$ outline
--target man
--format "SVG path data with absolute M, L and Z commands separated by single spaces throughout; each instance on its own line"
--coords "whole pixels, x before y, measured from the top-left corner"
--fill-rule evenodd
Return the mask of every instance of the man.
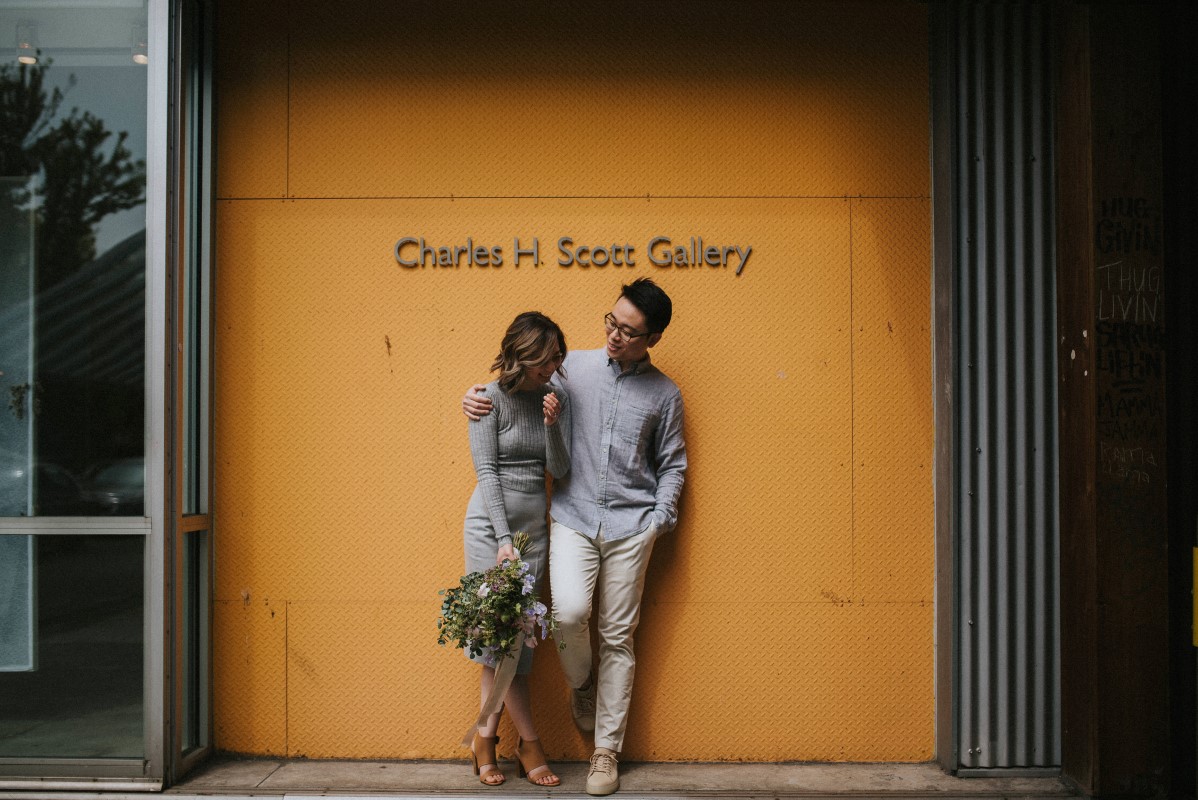
M 554 376 L 567 391 L 573 414 L 571 468 L 565 479 L 554 482 L 550 550 L 550 568 L 554 611 L 565 648 L 560 651 L 563 670 L 572 689 L 570 706 L 579 729 L 594 732 L 595 747 L 585 788 L 590 795 L 607 795 L 619 789 L 618 756 L 623 744 L 635 668 L 633 637 L 638 623 L 644 580 L 654 540 L 674 527 L 686 466 L 682 397 L 675 383 L 651 364 L 648 351 L 659 342 L 672 317 L 672 304 L 667 294 L 647 277 L 625 285 L 611 312 L 605 317 L 606 343 L 603 349 L 569 352 L 564 366 L 567 377 Z M 589 624 L 596 587 L 600 590 L 597 623 L 600 647 L 597 672 L 592 667 Z M 463 410 L 472 418 L 489 413 L 490 403 L 475 385 L 463 400 Z

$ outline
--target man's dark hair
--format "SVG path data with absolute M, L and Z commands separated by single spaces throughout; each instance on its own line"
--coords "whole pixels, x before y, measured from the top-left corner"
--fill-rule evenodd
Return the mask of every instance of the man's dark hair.
M 645 317 L 649 333 L 662 333 L 668 326 L 672 317 L 672 303 L 668 295 L 651 278 L 639 278 L 622 287 L 621 296 L 628 299 Z

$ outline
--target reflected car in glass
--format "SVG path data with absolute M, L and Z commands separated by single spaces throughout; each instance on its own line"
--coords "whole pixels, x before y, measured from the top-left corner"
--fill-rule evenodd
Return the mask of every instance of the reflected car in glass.
M 83 496 L 88 513 L 96 515 L 142 515 L 144 511 L 144 458 L 136 457 L 115 460 L 94 469 L 86 483 Z
M 29 504 L 32 493 L 33 505 L 32 516 L 77 516 L 91 513 L 85 500 L 83 484 L 72 472 L 59 464 L 44 462 L 37 464 L 33 469 L 34 480 L 31 486 L 27 456 L 0 449 L 0 516 L 30 516 Z

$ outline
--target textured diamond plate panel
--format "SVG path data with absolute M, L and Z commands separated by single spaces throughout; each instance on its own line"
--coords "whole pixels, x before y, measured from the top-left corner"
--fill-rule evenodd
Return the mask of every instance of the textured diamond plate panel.
M 286 749 L 286 711 L 287 689 L 286 654 L 286 604 L 246 592 L 246 599 L 214 602 L 213 633 L 215 644 L 213 648 L 215 744 L 220 750 L 265 755 L 283 755 Z
M 855 594 L 864 601 L 932 601 L 934 556 L 933 519 L 933 429 L 925 423 L 932 418 L 930 309 L 930 203 L 918 200 L 865 200 L 853 202 L 853 329 L 854 394 L 853 399 Z
M 352 1 L 296 4 L 273 36 L 290 35 L 290 192 L 302 197 L 472 195 L 502 196 L 691 195 L 925 195 L 928 187 L 927 11 L 918 4 L 751 2 L 723 3 L 555 2 L 550 13 L 542 3 L 473 4 L 465 14 L 457 3 Z
M 460 574 L 460 519 L 473 482 L 458 401 L 466 382 L 482 377 L 503 327 L 517 311 L 534 304 L 559 319 L 576 347 L 599 345 L 598 321 L 628 276 L 653 273 L 674 296 L 677 315 L 655 358 L 686 390 L 691 469 L 680 530 L 662 541 L 651 568 L 646 597 L 686 617 L 743 605 L 746 585 L 765 606 L 796 602 L 809 611 L 851 608 L 853 540 L 852 428 L 854 396 L 893 391 L 882 373 L 852 391 L 849 201 L 590 201 L 583 212 L 554 201 L 361 201 L 221 203 L 217 371 L 220 550 L 217 597 L 235 601 L 243 591 L 290 599 L 295 616 L 288 657 L 291 753 L 313 756 L 447 757 L 456 722 L 439 722 L 444 697 L 471 697 L 471 671 L 431 645 L 436 590 Z M 512 230 L 550 242 L 558 231 L 588 242 L 617 231 L 635 244 L 684 225 L 714 241 L 752 242 L 757 253 L 739 278 L 728 270 L 566 269 L 546 250 L 540 268 L 401 270 L 390 256 L 396 233 L 417 229 L 435 241 L 496 241 Z M 858 693 L 835 705 L 836 715 L 870 728 L 850 746 L 838 737 L 817 748 L 796 749 L 788 758 L 891 758 L 901 739 L 871 725 L 876 709 Z M 550 658 L 551 681 L 539 687 L 544 735 L 569 758 L 586 755 L 560 704 L 560 679 Z M 904 607 L 866 606 L 862 623 L 895 635 L 879 652 L 931 647 L 931 627 L 877 622 L 904 609 L 925 620 L 928 605 L 915 601 Z M 900 518 L 892 567 L 917 574 L 931 526 Z M 639 650 L 678 665 L 707 661 L 709 644 L 649 636 Z M 646 728 L 629 741 L 648 758 L 692 757 L 656 732 L 663 721 L 637 717 Z M 796 648 L 815 648 L 834 628 L 796 625 Z M 792 674 L 762 672 L 770 692 L 799 690 Z M 397 719 L 418 718 L 411 741 L 382 735 Z M 820 720 L 816 692 L 796 695 L 796 708 Z M 894 425 L 874 433 L 907 448 L 910 432 Z M 930 680 L 930 663 L 900 672 L 917 687 Z M 746 670 L 718 660 L 710 668 L 728 680 Z M 413 687 L 388 669 L 397 664 L 428 683 Z M 703 757 L 731 757 L 724 743 L 711 742 Z M 748 748 L 736 758 L 776 758 L 776 752 Z M 379 686 L 401 706 L 379 707 Z M 930 583 L 930 564 L 924 564 L 919 599 Z M 747 649 L 758 660 L 767 645 L 753 641 Z M 449 728 L 448 746 L 427 731 Z M 378 708 L 374 723 L 363 722 L 362 709 Z M 780 733 L 769 716 L 753 722 Z M 926 267 L 901 260 L 921 279 Z M 426 697 L 439 698 L 436 709 L 421 709 Z M 928 428 L 931 414 L 908 424 Z M 509 221 L 537 220 L 526 230 Z
M 917 760 L 929 758 L 932 732 L 931 520 L 921 503 L 912 454 L 931 440 L 931 408 L 920 406 L 917 372 L 895 402 L 894 372 L 927 357 L 926 328 L 927 254 L 926 88 L 922 7 L 899 5 L 898 20 L 859 4 L 811 5 L 810 25 L 787 28 L 795 4 L 747 4 L 723 22 L 730 44 L 705 34 L 715 4 L 687 4 L 691 18 L 672 18 L 674 35 L 695 33 L 663 70 L 644 39 L 564 46 L 551 37 L 600 21 L 577 4 L 556 4 L 544 31 L 529 35 L 517 3 L 496 20 L 494 6 L 479 6 L 476 23 L 494 34 L 485 42 L 455 18 L 427 37 L 394 21 L 411 7 L 426 24 L 443 13 L 431 4 L 368 4 L 355 0 L 330 16 L 318 6 L 294 8 L 291 25 L 290 190 L 321 199 L 224 201 L 218 204 L 216 366 L 218 652 L 245 653 L 242 592 L 287 604 L 290 631 L 271 663 L 248 683 L 219 677 L 217 702 L 231 742 L 251 742 L 251 731 L 285 732 L 265 743 L 221 747 L 316 757 L 450 757 L 475 699 L 476 668 L 433 643 L 437 590 L 461 574 L 461 520 L 474 481 L 458 399 L 467 383 L 484 379 L 504 327 L 518 311 L 536 307 L 559 320 L 576 349 L 601 345 L 601 318 L 627 279 L 652 274 L 675 299 L 675 319 L 653 359 L 685 389 L 690 464 L 679 530 L 659 543 L 649 572 L 629 758 Z M 559 666 L 553 656 L 539 658 L 534 676 L 538 720 L 551 757 L 583 758 L 588 750 L 570 722 Z M 654 268 L 644 249 L 652 236 L 754 246 L 746 270 Z M 401 236 L 423 237 L 432 245 L 501 245 L 507 262 L 500 268 L 401 269 L 391 251 Z M 636 248 L 636 268 L 560 268 L 554 242 L 563 235 L 585 244 L 629 243 Z M 248 125 L 249 108 L 236 106 L 222 125 L 221 152 L 276 142 Z M 540 240 L 540 265 L 511 263 L 512 238 Z M 915 194 L 914 199 L 875 203 L 793 195 Z M 546 47 L 534 76 L 523 57 L 527 34 Z M 358 58 L 338 62 L 337 43 L 356 31 Z M 462 200 L 471 192 L 531 197 Z M 670 27 L 655 16 L 638 38 Z M 604 193 L 636 194 L 641 199 L 576 197 Z
M 289 755 L 295 757 L 461 758 L 463 754 L 457 743 L 477 712 L 478 669 L 453 649 L 438 650 L 431 620 L 435 618 L 439 600 L 434 596 L 422 603 L 389 605 L 292 603 L 289 608 Z
M 287 0 L 255 0 L 251 2 L 221 2 L 218 14 L 216 88 L 219 107 L 215 129 L 220 156 L 216 161 L 216 193 L 222 197 L 283 197 L 286 193 L 288 101 L 288 65 L 285 27 Z
M 289 605 L 289 644 L 288 663 L 291 700 L 288 707 L 289 756 L 317 758 L 464 758 L 465 753 L 458 743 L 478 709 L 478 668 L 451 647 L 437 648 L 433 623 L 440 601 L 435 597 L 411 604 L 381 605 L 353 605 L 301 603 Z M 537 654 L 531 679 L 537 690 L 533 705 L 544 743 L 553 758 L 585 759 L 589 756 L 562 700 L 567 693 L 551 646 Z M 516 744 L 516 731 L 505 718 L 500 730 L 503 754 Z
M 517 312 L 533 305 L 559 319 L 576 348 L 602 345 L 601 320 L 625 279 L 652 271 L 673 295 L 678 313 L 656 357 L 687 390 L 693 462 L 688 496 L 705 500 L 700 516 L 709 530 L 744 530 L 756 541 L 779 540 L 805 553 L 790 568 L 808 600 L 843 597 L 851 577 L 851 390 L 848 201 L 590 201 L 584 214 L 552 201 L 358 201 L 221 203 L 218 288 L 221 304 L 217 360 L 221 521 L 247 534 L 222 537 L 222 554 L 244 568 L 219 572 L 218 597 L 239 598 L 247 570 L 273 594 L 292 600 L 375 597 L 415 603 L 431 586 L 393 579 L 409 548 L 430 540 L 455 543 L 473 478 L 458 399 L 467 382 L 483 378 L 503 330 Z M 580 243 L 618 234 L 637 245 L 671 230 L 702 231 L 708 242 L 752 242 L 756 251 L 739 279 L 731 269 L 669 270 L 639 262 L 633 269 L 582 270 L 557 267 L 551 246 L 555 232 L 571 233 Z M 393 241 L 412 225 L 433 242 L 503 242 L 519 218 L 539 221 L 522 238 L 543 240 L 542 268 L 401 270 L 391 256 Z M 710 563 L 727 549 L 723 537 L 679 536 L 681 585 L 708 598 L 731 594 L 776 563 L 777 550 L 743 547 L 721 583 L 693 583 L 689 565 Z M 461 560 L 456 548 L 436 551 L 433 575 L 452 574 Z M 765 595 L 789 590 L 764 586 Z
M 887 604 L 874 607 L 820 603 L 732 603 L 720 605 L 647 601 L 639 636 L 637 685 L 625 754 L 630 760 L 712 760 L 919 761 L 931 757 L 931 605 Z M 457 742 L 477 706 L 477 670 L 454 650 L 433 651 L 417 646 L 429 629 L 430 603 L 394 606 L 293 604 L 289 607 L 289 655 L 288 756 L 320 758 L 462 758 Z M 550 758 L 576 760 L 589 756 L 588 743 L 574 731 L 554 651 L 539 652 L 534 673 L 534 710 Z M 767 619 L 781 646 L 757 648 L 727 634 L 753 617 Z M 699 658 L 703 667 L 688 669 L 681 681 L 677 660 L 685 653 Z M 500 740 L 514 743 L 515 732 L 505 723 Z
M 932 757 L 933 697 L 932 662 L 932 609 L 930 604 L 843 605 L 799 602 L 761 603 L 752 597 L 724 605 L 648 601 L 638 635 L 637 681 L 625 752 L 631 760 L 703 760 L 920 761 Z M 783 580 L 776 572 L 760 580 Z M 749 625 L 762 633 L 746 634 Z

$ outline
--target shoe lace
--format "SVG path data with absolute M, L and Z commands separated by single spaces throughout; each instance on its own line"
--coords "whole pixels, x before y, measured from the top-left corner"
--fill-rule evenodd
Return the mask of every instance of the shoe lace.
M 609 776 L 615 771 L 616 765 L 616 761 L 615 757 L 607 753 L 595 752 L 590 759 L 591 772 L 601 772 Z

